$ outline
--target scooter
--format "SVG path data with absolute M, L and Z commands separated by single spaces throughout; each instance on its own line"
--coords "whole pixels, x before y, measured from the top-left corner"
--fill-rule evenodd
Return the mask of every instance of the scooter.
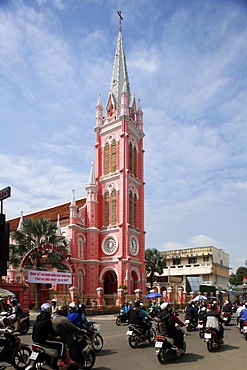
M 218 334 L 218 332 L 213 328 L 206 328 L 205 331 L 204 338 L 207 345 L 207 348 L 209 352 L 212 352 L 223 344 L 224 344 L 222 339 L 219 339 Z
M 174 344 L 175 340 L 172 338 L 166 335 L 161 333 L 157 333 L 156 335 L 155 350 L 157 357 L 158 361 L 162 364 L 165 364 L 168 360 L 173 358 L 176 357 L 184 355 L 186 351 L 186 343 L 184 339 L 183 340 L 183 344 L 182 349 L 178 349 Z M 180 330 L 182 329 L 178 329 L 176 330 Z M 185 333 L 184 336 L 185 338 Z
M 222 312 L 221 316 L 224 322 L 225 327 L 226 326 L 230 323 L 231 319 L 231 313 L 229 312 Z
M 88 331 L 88 335 L 92 343 L 92 345 L 93 349 L 97 352 L 101 350 L 103 347 L 103 338 L 100 332 L 101 324 L 94 324 L 96 323 L 92 321 L 92 323 L 85 329 Z
M 185 315 L 185 320 L 184 322 L 188 332 L 193 331 L 191 330 L 196 330 L 197 328 L 197 323 L 194 317 L 187 315 Z
M 59 353 L 58 349 L 52 348 L 49 346 L 33 343 L 32 346 L 32 352 L 30 358 L 30 364 L 26 368 L 26 370 L 58 370 L 59 368 L 57 364 Z M 70 364 L 70 369 L 73 370 L 92 369 L 95 363 L 95 354 L 90 340 L 86 335 L 80 339 L 73 345 L 69 348 L 70 357 L 78 364 L 74 365 Z
M 141 326 L 137 325 L 132 325 L 134 324 L 128 325 L 128 329 L 126 333 L 126 334 L 128 337 L 128 342 L 130 347 L 132 348 L 136 348 L 138 345 L 143 344 L 151 343 L 155 341 L 155 331 L 150 322 L 150 336 L 148 336 L 148 330 L 144 333 L 143 334 L 143 329 Z
M 28 333 L 30 326 L 30 322 L 29 315 L 26 315 L 22 318 L 20 318 L 20 327 L 18 330 L 18 323 L 16 320 L 13 324 L 12 329 L 16 332 L 17 330 L 20 334 L 24 334 L 23 335 Z M 8 312 L 1 312 L 0 315 L 0 328 L 2 328 L 9 327 L 10 325 L 8 317 L 9 316 Z
M 116 325 L 119 326 L 122 324 L 127 324 L 128 322 L 128 316 L 127 312 L 122 309 L 121 308 L 120 313 L 117 317 L 116 320 Z
M 247 321 L 244 321 L 240 319 L 238 322 L 238 328 L 240 332 L 240 333 L 244 335 L 246 342 L 247 340 Z
M 14 331 L 9 328 L 0 328 L 0 334 L 6 338 L 0 338 L 0 370 L 4 370 L 5 368 L 13 366 L 16 370 L 25 370 L 30 361 L 31 350 L 27 344 L 22 343 L 19 337 L 12 333 Z
M 204 338 L 205 326 L 205 320 L 200 320 L 199 318 L 197 328 L 199 331 L 199 336 L 201 339 Z

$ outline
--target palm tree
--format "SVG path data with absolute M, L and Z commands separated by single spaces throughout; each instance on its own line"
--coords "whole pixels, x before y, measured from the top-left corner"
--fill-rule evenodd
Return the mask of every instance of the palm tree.
M 47 244 L 52 244 L 60 247 L 62 251 L 67 252 L 65 238 L 56 234 L 57 228 L 56 224 L 47 219 L 42 218 L 38 219 L 29 219 L 24 219 L 22 225 L 21 229 L 13 231 L 11 235 L 13 243 L 10 247 L 10 254 L 9 261 L 13 266 L 17 267 L 20 263 L 23 257 L 32 249 Z M 55 267 L 59 270 L 66 270 L 67 268 L 62 262 L 65 258 L 55 250 L 39 250 L 29 257 L 26 267 L 44 270 L 46 265 Z M 36 308 L 40 307 L 41 303 L 40 284 L 36 284 Z
M 146 267 L 146 271 L 149 275 L 150 279 L 150 283 L 151 289 L 153 288 L 153 284 L 155 273 L 156 272 L 162 275 L 163 271 L 163 270 L 166 266 L 166 261 L 164 256 L 161 252 L 154 248 L 152 249 L 148 249 L 145 251 Z

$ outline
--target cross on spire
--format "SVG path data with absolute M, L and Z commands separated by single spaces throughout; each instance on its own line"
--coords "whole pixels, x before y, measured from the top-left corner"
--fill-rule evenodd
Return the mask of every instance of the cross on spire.
M 119 17 L 119 28 L 121 28 L 121 22 L 123 19 L 123 18 L 121 14 L 121 10 L 120 9 L 117 13 Z

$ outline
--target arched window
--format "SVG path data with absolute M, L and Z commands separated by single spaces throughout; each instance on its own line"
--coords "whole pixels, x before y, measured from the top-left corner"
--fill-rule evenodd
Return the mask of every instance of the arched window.
M 82 237 L 78 237 L 77 243 L 78 249 L 78 258 L 83 258 L 84 256 L 84 241 Z
M 135 144 L 130 141 L 129 144 L 129 161 L 128 165 L 129 173 L 133 176 L 137 177 L 137 161 L 138 163 L 137 156 L 137 149 Z
M 109 226 L 109 192 L 107 191 L 104 196 L 104 226 Z
M 83 294 L 84 284 L 84 274 L 82 270 L 79 270 L 78 273 L 78 286 L 79 294 L 81 295 Z
M 108 184 L 106 191 L 105 189 L 104 198 L 104 226 L 116 225 L 117 223 L 117 191 L 115 187 L 115 184 Z
M 138 226 L 138 220 L 137 216 L 138 212 L 138 201 L 137 194 L 131 190 L 129 192 L 129 222 L 130 226 L 137 228 Z
M 110 147 L 109 143 L 106 143 L 105 147 L 104 148 L 104 174 L 108 174 L 110 171 Z
M 104 174 L 106 175 L 110 173 L 110 172 L 113 173 L 117 170 L 117 144 L 116 139 L 113 139 L 110 137 L 111 140 L 105 144 L 104 151 Z

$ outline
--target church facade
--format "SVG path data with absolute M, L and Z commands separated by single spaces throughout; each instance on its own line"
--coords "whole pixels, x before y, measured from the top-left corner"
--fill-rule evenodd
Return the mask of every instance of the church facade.
M 137 288 L 146 293 L 145 248 L 144 207 L 144 155 L 143 142 L 144 138 L 143 125 L 143 113 L 141 109 L 140 102 L 136 102 L 135 97 L 131 94 L 123 42 L 121 23 L 118 32 L 112 76 L 108 98 L 104 109 L 99 95 L 96 106 L 95 143 L 95 166 L 92 162 L 88 181 L 85 187 L 86 197 L 77 200 L 73 189 L 71 201 L 63 204 L 45 209 L 10 220 L 10 229 L 14 230 L 20 226 L 23 218 L 46 218 L 57 223 L 59 233 L 65 236 L 68 244 L 68 251 L 73 268 L 73 285 L 78 288 L 79 296 L 86 294 L 95 294 L 97 288 L 101 287 L 106 295 L 116 293 L 120 285 L 126 285 L 128 294 L 133 294 Z

